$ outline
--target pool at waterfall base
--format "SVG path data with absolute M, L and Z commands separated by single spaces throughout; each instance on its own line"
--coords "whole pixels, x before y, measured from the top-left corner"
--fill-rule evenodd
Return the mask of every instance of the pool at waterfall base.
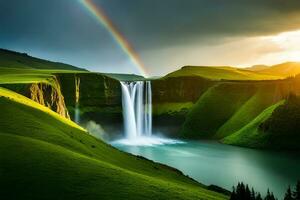
M 208 185 L 216 185 L 232 191 L 232 186 L 242 181 L 263 194 L 269 189 L 280 199 L 283 198 L 285 191 L 289 185 L 295 185 L 297 179 L 300 179 L 300 158 L 299 154 L 288 152 L 281 152 L 260 150 L 250 149 L 226 145 L 211 141 L 190 141 L 170 140 L 162 137 L 160 141 L 174 141 L 167 143 L 157 142 L 158 145 L 152 143 L 152 145 L 137 145 L 121 140 L 113 142 L 112 145 L 123 151 L 136 155 L 139 155 L 151 160 L 165 164 L 180 170 L 185 174 L 202 183 Z

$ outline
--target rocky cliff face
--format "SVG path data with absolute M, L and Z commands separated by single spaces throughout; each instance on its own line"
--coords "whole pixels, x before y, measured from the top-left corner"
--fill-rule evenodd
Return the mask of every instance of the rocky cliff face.
M 54 78 L 50 81 L 52 83 L 43 83 L 21 84 L 12 84 L 2 85 L 2 86 L 15 91 L 31 99 L 36 102 L 49 108 L 56 112 L 62 116 L 68 119 L 70 119 L 70 118 L 67 107 L 66 106 L 63 94 L 62 95 L 60 84 L 56 77 L 52 77 Z
M 152 81 L 153 107 L 153 126 L 154 131 L 168 133 L 172 136 L 179 136 L 179 131 L 186 118 L 186 115 L 191 107 L 199 98 L 206 90 L 215 84 L 215 82 L 199 77 L 172 77 L 168 78 L 165 78 Z
M 153 100 L 153 104 L 181 102 L 196 102 L 201 95 L 202 94 L 210 87 L 215 84 L 215 83 L 216 82 L 205 79 L 198 77 L 170 77 L 172 78 L 168 78 L 160 79 L 152 81 Z
M 122 102 L 121 101 L 121 91 L 119 81 L 113 79 L 101 74 L 91 73 L 79 73 L 75 74 L 60 74 L 56 75 L 61 83 L 62 92 L 66 100 L 66 103 L 68 107 L 74 106 L 77 100 L 81 107 L 113 107 L 120 106 Z
M 62 92 L 63 96 L 65 97 L 66 105 L 70 113 L 71 118 L 74 119 L 75 113 L 75 106 L 78 110 L 80 115 L 80 123 L 84 124 L 90 121 L 94 121 L 94 122 L 102 125 L 107 132 L 116 132 L 122 130 L 122 97 L 120 85 L 119 81 L 108 77 L 102 74 L 92 73 L 78 73 L 74 74 L 60 74 L 56 75 L 61 84 Z
M 62 116 L 66 118 L 70 119 L 69 113 L 64 100 L 64 97 L 61 92 L 61 88 L 59 83 L 57 79 L 54 77 L 52 83 L 52 85 L 41 83 L 34 83 L 29 87 L 30 93 L 30 98 L 35 101 L 42 105 L 46 106 L 53 110 Z

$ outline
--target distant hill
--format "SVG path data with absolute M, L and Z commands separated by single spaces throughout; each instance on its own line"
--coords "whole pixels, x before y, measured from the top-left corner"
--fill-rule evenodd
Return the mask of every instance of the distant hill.
M 294 76 L 298 74 L 300 74 L 300 62 L 287 62 L 280 64 L 271 66 L 265 69 L 260 70 L 257 72 L 262 73 L 277 76 L 283 76 L 285 77 Z
M 80 68 L 67 64 L 45 60 L 33 57 L 25 53 L 21 53 L 9 50 L 4 49 L 0 49 L 0 68 L 4 68 L 33 69 L 54 70 L 72 70 L 87 71 L 87 70 Z
M 184 66 L 184 67 L 165 76 L 165 78 L 172 77 L 194 76 L 199 76 L 207 79 L 218 80 L 272 80 L 279 79 L 283 78 L 283 77 L 276 75 L 272 75 L 259 73 L 254 71 L 237 68 L 225 66 L 224 67 L 202 66 Z
M 270 66 L 266 65 L 253 65 L 253 66 L 245 68 L 246 70 L 257 71 L 268 69 Z

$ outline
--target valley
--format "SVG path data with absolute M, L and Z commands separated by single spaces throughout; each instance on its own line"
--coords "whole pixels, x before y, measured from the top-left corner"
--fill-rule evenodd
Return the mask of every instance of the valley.
M 290 156 L 298 155 L 300 138 L 298 124 L 300 109 L 300 76 L 295 74 L 295 65 L 282 76 L 277 75 L 279 68 L 259 71 L 247 69 L 238 69 L 231 67 L 186 67 L 160 78 L 146 78 L 131 74 L 111 74 L 91 72 L 67 65 L 38 59 L 14 52 L 0 51 L 0 96 L 1 118 L 0 122 L 1 148 L 1 176 L 1 186 L 7 191 L 6 196 L 10 196 L 12 185 L 19 191 L 14 197 L 20 194 L 29 199 L 38 199 L 46 196 L 46 188 L 54 191 L 44 199 L 51 199 L 58 195 L 66 198 L 79 199 L 84 196 L 88 199 L 93 199 L 101 194 L 104 199 L 114 198 L 119 199 L 129 196 L 133 199 L 141 199 L 152 196 L 156 199 L 228 199 L 228 193 L 219 193 L 207 185 L 217 185 L 228 190 L 239 181 L 245 181 L 258 187 L 262 193 L 267 189 L 242 172 L 257 169 L 254 173 L 260 175 L 262 170 L 270 171 L 273 158 L 278 163 L 282 162 L 279 157 L 268 156 L 268 151 L 284 153 L 288 155 L 285 161 L 292 169 L 299 167 L 299 160 L 293 160 Z M 109 145 L 114 141 L 124 137 L 126 127 L 124 111 L 124 88 L 128 89 L 128 94 L 135 98 L 135 90 L 142 95 L 140 100 L 147 98 L 149 100 L 131 106 L 149 107 L 143 112 L 148 124 L 143 129 L 148 130 L 148 135 L 163 138 L 159 141 L 154 140 L 153 146 L 125 146 L 112 144 L 120 149 L 138 156 L 134 156 L 120 151 Z M 221 168 L 215 168 L 213 173 L 222 173 L 224 181 L 206 173 L 214 163 L 223 162 L 222 155 L 228 158 L 228 169 L 223 173 Z M 293 170 L 284 181 L 271 188 L 281 197 L 286 186 L 300 175 Z M 261 160 L 264 155 L 268 157 L 269 162 L 246 166 L 247 163 L 257 159 Z M 270 172 L 266 177 L 264 184 L 271 184 L 276 175 Z M 181 166 L 176 163 L 187 162 L 191 159 L 196 161 L 190 166 Z M 234 173 L 233 168 L 242 164 L 239 175 Z M 282 166 L 278 165 L 275 172 L 283 174 Z M 229 145 L 265 150 L 249 150 Z M 115 187 L 122 188 L 122 192 L 114 192 Z M 137 84 L 142 84 L 140 89 L 133 89 Z M 127 129 L 127 136 L 131 134 L 133 129 Z M 231 152 L 239 152 L 238 158 Z M 138 191 L 132 185 L 139 185 Z M 22 188 L 24 184 L 32 187 Z M 163 160 L 168 156 L 171 160 Z M 211 143 L 206 140 L 215 141 Z M 59 180 L 59 184 L 54 183 Z

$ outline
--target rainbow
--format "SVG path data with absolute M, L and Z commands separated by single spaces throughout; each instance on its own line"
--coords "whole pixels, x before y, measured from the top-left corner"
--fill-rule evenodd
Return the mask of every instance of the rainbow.
M 111 35 L 119 45 L 124 52 L 129 56 L 130 60 L 134 63 L 138 70 L 141 74 L 142 75 L 146 77 L 148 76 L 148 72 L 136 51 L 135 51 L 133 47 L 126 38 L 117 28 L 114 24 L 105 13 L 103 9 L 99 6 L 95 5 L 96 4 L 91 1 L 93 0 L 79 0 L 80 3 L 96 18 L 98 22 L 102 25 L 109 31 Z

